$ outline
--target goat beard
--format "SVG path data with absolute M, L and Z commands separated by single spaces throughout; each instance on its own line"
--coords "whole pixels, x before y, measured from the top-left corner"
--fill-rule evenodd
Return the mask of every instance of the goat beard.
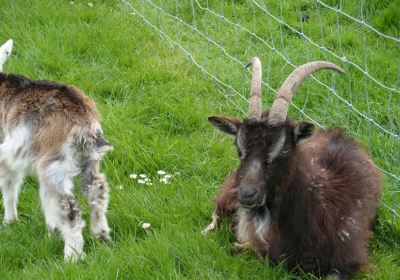
M 269 210 L 266 204 L 264 204 L 264 205 L 256 207 L 255 209 L 254 207 L 253 214 L 254 216 L 263 217 L 268 214 L 269 214 L 270 211 Z
M 251 207 L 247 207 L 241 206 L 241 208 L 245 210 L 250 216 L 256 219 L 260 219 L 262 220 L 268 216 L 272 219 L 275 217 L 276 211 L 273 210 L 275 209 L 280 202 L 281 198 L 279 195 L 275 197 L 275 192 L 271 192 L 270 194 L 266 194 L 263 199 L 261 204 L 258 204 Z

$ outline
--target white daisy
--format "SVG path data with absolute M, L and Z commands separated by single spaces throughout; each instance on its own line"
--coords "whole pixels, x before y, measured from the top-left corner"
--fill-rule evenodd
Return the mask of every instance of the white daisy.
M 143 178 L 147 178 L 147 175 L 145 174 L 139 174 L 139 177 Z
M 169 184 L 170 183 L 168 179 L 166 178 L 161 178 L 159 181 L 164 184 Z
M 88 6 L 92 8 L 93 7 L 93 3 L 91 1 L 90 3 L 89 1 Z
M 166 173 L 166 172 L 162 170 L 158 170 L 157 173 L 157 174 L 161 175 L 165 175 Z
M 132 179 L 136 179 L 137 178 L 137 174 L 135 174 L 133 173 L 128 176 Z
M 146 183 L 145 180 L 139 179 L 138 182 L 140 184 L 145 184 Z
M 144 229 L 147 229 L 151 227 L 151 224 L 146 222 L 145 221 L 142 225 L 143 230 Z

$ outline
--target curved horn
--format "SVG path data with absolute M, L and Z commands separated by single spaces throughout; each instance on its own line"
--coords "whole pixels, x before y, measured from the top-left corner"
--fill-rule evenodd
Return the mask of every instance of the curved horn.
M 253 72 L 251 86 L 251 92 L 249 104 L 249 117 L 253 117 L 260 121 L 261 117 L 262 110 L 261 99 L 261 88 L 262 70 L 261 63 L 258 57 L 253 57 L 251 62 L 246 66 L 246 68 L 251 65 L 252 65 Z
M 324 69 L 331 69 L 341 73 L 346 73 L 343 69 L 336 65 L 332 63 L 323 61 L 314 61 L 302 65 L 295 69 L 287 78 L 284 82 L 279 90 L 270 110 L 268 121 L 270 123 L 279 123 L 285 121 L 287 116 L 288 107 L 295 92 L 302 82 L 309 76 L 313 73 L 319 70 Z

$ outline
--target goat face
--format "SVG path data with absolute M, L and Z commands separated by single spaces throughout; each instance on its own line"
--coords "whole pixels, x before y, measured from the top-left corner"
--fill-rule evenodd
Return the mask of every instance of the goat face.
M 341 68 L 331 63 L 322 61 L 312 62 L 301 66 L 291 73 L 278 92 L 270 111 L 263 116 L 261 106 L 262 69 L 260 60 L 255 56 L 249 65 L 253 65 L 253 71 L 249 109 L 249 117 L 242 121 L 232 118 L 210 116 L 209 120 L 213 125 L 224 132 L 236 136 L 235 141 L 241 161 L 238 171 L 240 182 L 238 194 L 238 201 L 243 207 L 252 208 L 263 205 L 273 200 L 276 189 L 288 175 L 291 160 L 295 154 L 296 144 L 300 141 L 310 137 L 314 134 L 315 126 L 308 122 L 300 122 L 294 125 L 287 117 L 288 107 L 294 92 L 305 78 L 319 69 L 332 69 L 339 72 L 344 72 Z
M 232 118 L 212 116 L 208 119 L 214 126 L 224 132 L 235 136 L 235 142 L 240 160 L 240 165 L 237 171 L 239 175 L 240 181 L 238 196 L 238 200 L 241 205 L 246 208 L 255 208 L 270 204 L 274 200 L 275 193 L 281 182 L 283 182 L 288 175 L 293 155 L 295 154 L 296 146 L 299 142 L 310 137 L 314 134 L 315 128 L 314 124 L 305 121 L 294 124 L 290 121 L 283 122 L 277 125 L 268 123 L 267 119 L 258 120 L 251 117 L 242 121 Z

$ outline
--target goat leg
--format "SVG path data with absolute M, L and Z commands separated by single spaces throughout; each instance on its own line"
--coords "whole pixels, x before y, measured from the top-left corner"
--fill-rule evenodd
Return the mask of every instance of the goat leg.
M 203 235 L 207 235 L 210 231 L 212 231 L 217 228 L 218 225 L 221 219 L 217 213 L 216 209 L 215 208 L 212 214 L 212 221 L 202 232 Z
M 244 242 L 235 242 L 233 243 L 233 247 L 234 253 L 240 254 L 238 253 L 243 253 L 251 249 L 252 249 L 252 245 L 250 241 L 246 241 Z
M 237 172 L 232 172 L 226 179 L 220 190 L 216 200 L 215 207 L 212 216 L 212 221 L 201 233 L 205 235 L 216 228 L 223 217 L 231 217 L 236 211 L 238 207 L 237 196 L 237 188 L 239 183 L 237 177 Z

